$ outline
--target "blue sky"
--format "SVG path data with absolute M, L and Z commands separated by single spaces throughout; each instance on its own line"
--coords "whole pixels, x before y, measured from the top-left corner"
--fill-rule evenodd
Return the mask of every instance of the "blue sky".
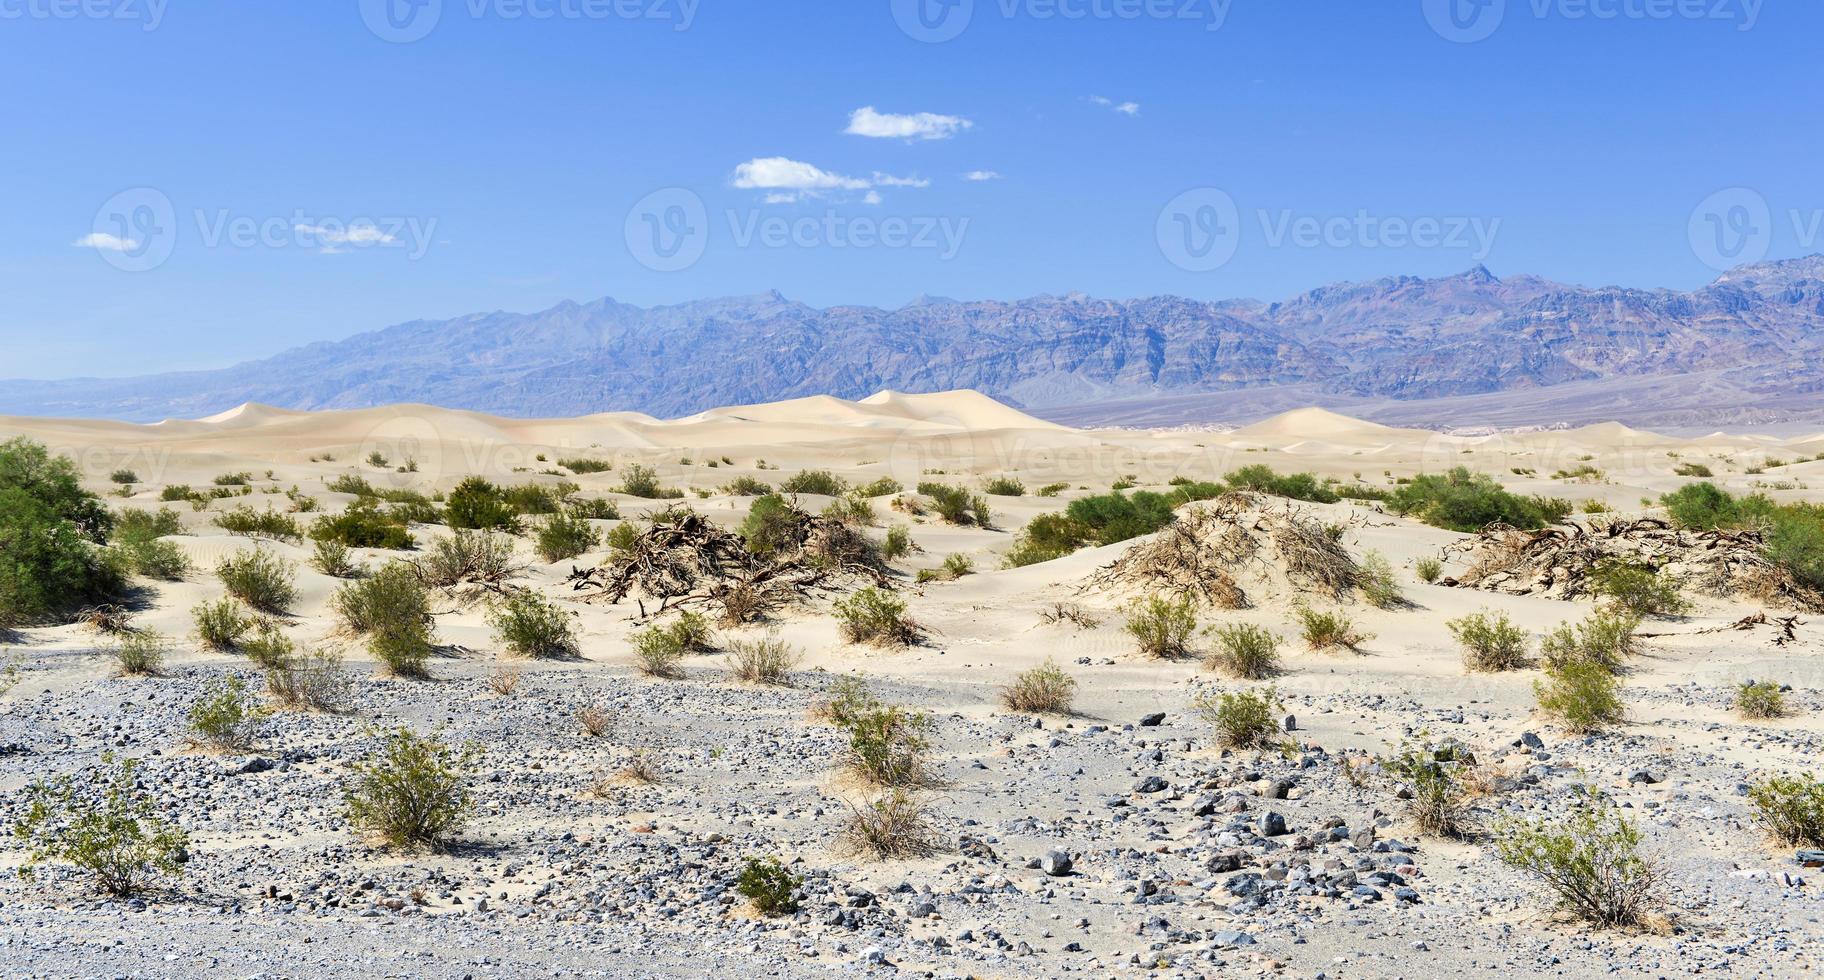
M 899 305 L 919 294 L 1010 299 L 1044 292 L 1279 299 L 1323 283 L 1393 274 L 1445 275 L 1482 263 L 1499 275 L 1528 272 L 1577 283 L 1693 288 L 1736 259 L 1822 252 L 1824 105 L 1816 62 L 1824 5 L 1746 0 L 1479 0 L 1398 0 L 928 0 L 923 21 L 911 0 L 445 0 L 384 10 L 382 0 L 0 0 L 0 153 L 0 377 L 103 376 L 220 365 L 411 319 L 611 297 L 644 305 L 775 289 L 813 305 Z

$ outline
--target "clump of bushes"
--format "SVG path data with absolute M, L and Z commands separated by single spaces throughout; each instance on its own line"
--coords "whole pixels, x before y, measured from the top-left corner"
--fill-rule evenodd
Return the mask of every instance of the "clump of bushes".
M 1135 639 L 1142 653 L 1154 658 L 1175 658 L 1188 656 L 1190 640 L 1196 631 L 1197 623 L 1194 601 L 1190 596 L 1181 594 L 1173 598 L 1155 596 L 1136 601 L 1128 607 L 1124 630 Z
M 224 559 L 217 566 L 217 575 L 230 595 L 259 611 L 276 614 L 283 614 L 296 599 L 295 574 L 285 561 L 264 548 L 256 548 Z
M 783 497 L 774 493 L 755 498 L 738 532 L 744 539 L 750 552 L 760 555 L 773 555 L 796 542 L 803 514 Z
M 91 876 L 98 888 L 106 894 L 124 898 L 147 890 L 161 878 L 180 876 L 187 858 L 188 836 L 161 814 L 149 795 L 140 790 L 139 761 L 108 754 L 101 759 L 105 774 L 81 785 L 70 774 L 31 784 L 23 793 L 20 819 L 11 829 L 28 853 L 18 872 L 29 880 L 46 861 L 71 865 Z
M 473 804 L 467 787 L 468 771 L 480 754 L 477 746 L 450 747 L 434 735 L 420 736 L 401 726 L 387 736 L 378 754 L 355 766 L 355 775 L 344 791 L 345 812 L 350 824 L 386 846 L 437 848 L 445 844 L 467 819 Z
M 556 562 L 576 557 L 595 548 L 600 543 L 600 534 L 588 520 L 573 514 L 558 513 L 549 517 L 538 529 L 535 542 L 536 551 L 545 562 Z
M 1414 568 L 1420 580 L 1428 584 L 1434 583 L 1440 578 L 1443 568 L 1441 561 L 1435 558 L 1427 558 L 1419 560 Z
M 1336 503 L 1341 497 L 1310 473 L 1279 474 L 1266 464 L 1252 464 L 1227 474 L 1225 481 L 1233 490 L 1244 490 L 1311 502 Z
M 1235 622 L 1217 628 L 1212 632 L 1217 644 L 1208 657 L 1208 665 L 1238 679 L 1265 679 L 1277 675 L 1281 669 L 1279 647 L 1281 640 L 1278 635 L 1258 625 Z
M 1354 650 L 1371 637 L 1356 630 L 1351 620 L 1341 612 L 1319 611 L 1301 605 L 1294 611 L 1300 623 L 1302 637 L 1312 651 L 1321 651 L 1340 648 Z
M 1824 784 L 1808 773 L 1798 777 L 1778 776 L 1763 779 L 1749 785 L 1749 798 L 1757 823 L 1765 829 L 1773 839 L 1787 846 L 1824 847 Z
M 810 470 L 796 474 L 781 481 L 779 488 L 782 493 L 839 497 L 847 490 L 847 483 L 827 470 Z
M 904 600 L 881 588 L 869 586 L 835 602 L 833 608 L 841 634 L 846 642 L 890 646 L 905 646 L 917 643 L 922 637 L 922 629 L 906 615 L 907 606 Z
M 1756 682 L 1749 680 L 1737 685 L 1732 701 L 1732 706 L 1738 716 L 1746 719 L 1761 720 L 1782 717 L 1787 711 L 1781 684 L 1769 681 Z
M 656 626 L 652 626 L 634 633 L 631 639 L 637 668 L 648 676 L 665 679 L 675 679 L 683 676 L 682 663 L 685 653 L 684 645 L 674 631 Z
M 238 604 L 231 599 L 224 598 L 213 602 L 205 601 L 192 608 L 192 613 L 197 637 L 204 646 L 217 651 L 236 650 L 254 623 L 251 617 L 243 615 Z
M 362 569 L 354 559 L 348 545 L 336 540 L 317 540 L 314 544 L 312 554 L 309 562 L 312 568 L 325 575 L 341 579 L 348 579 L 358 577 Z
M 1024 496 L 1027 490 L 1023 482 L 1015 478 L 1007 477 L 997 477 L 984 482 L 984 492 L 993 496 L 1000 496 L 1019 497 Z
M 928 807 L 917 794 L 903 789 L 894 789 L 860 805 L 850 804 L 851 812 L 841 828 L 840 837 L 847 851 L 881 860 L 923 857 L 936 853 L 941 842 L 931 823 Z
M 798 907 L 796 891 L 802 884 L 802 879 L 788 871 L 775 857 L 760 858 L 750 857 L 746 861 L 736 881 L 736 892 L 751 902 L 757 912 L 766 917 L 777 917 L 794 913 Z
M 1598 564 L 1590 574 L 1594 594 L 1609 600 L 1637 616 L 1676 616 L 1688 610 L 1690 605 L 1681 595 L 1677 586 L 1650 566 L 1610 558 Z
M 739 639 L 729 643 L 729 658 L 734 676 L 744 682 L 783 686 L 790 685 L 790 673 L 799 660 L 798 654 L 775 633 L 758 639 Z
M 1490 838 L 1498 860 L 1543 882 L 1573 914 L 1599 927 L 1642 926 L 1663 893 L 1665 883 L 1658 869 L 1640 852 L 1641 834 L 1610 802 L 1585 793 L 1566 818 L 1555 820 L 1508 819 L 1495 826 Z
M 487 617 L 489 625 L 494 629 L 496 640 L 511 653 L 518 656 L 537 658 L 573 657 L 578 655 L 579 646 L 574 626 L 574 615 L 557 604 L 530 590 L 515 590 L 507 594 L 494 604 Z
M 567 458 L 557 460 L 557 464 L 575 474 L 582 475 L 599 473 L 613 470 L 613 465 L 611 461 L 585 458 Z
M 393 550 L 414 548 L 415 540 L 407 530 L 406 523 L 400 516 L 380 509 L 375 498 L 362 497 L 351 503 L 340 514 L 320 516 L 312 525 L 310 536 L 319 543 L 330 542 L 349 547 L 360 547 Z
M 506 578 L 512 570 L 513 540 L 506 535 L 483 530 L 457 530 L 449 536 L 437 539 L 419 564 L 424 578 L 429 585 L 448 588 L 466 581 L 492 583 Z
M 402 562 L 390 562 L 370 577 L 344 585 L 333 595 L 332 604 L 348 632 L 366 637 L 369 651 L 393 674 L 404 677 L 425 677 L 425 664 L 432 650 L 432 624 L 428 592 L 414 568 Z
M 1493 613 L 1484 611 L 1447 622 L 1447 627 L 1463 649 L 1463 658 L 1466 669 L 1473 672 L 1488 672 L 1520 669 L 1528 665 L 1528 641 L 1526 632 L 1512 623 L 1505 613 Z
M 1490 476 L 1457 467 L 1444 474 L 1421 475 L 1398 487 L 1388 500 L 1388 504 L 1397 514 L 1414 516 L 1431 525 L 1461 532 L 1474 533 L 1496 522 L 1530 530 L 1563 521 L 1571 512 L 1571 504 L 1563 499 L 1537 496 L 1521 497 L 1506 491 Z
M 201 698 L 193 704 L 188 714 L 193 743 L 210 751 L 227 752 L 246 752 L 252 748 L 265 714 L 253 701 L 248 692 L 247 682 L 237 674 L 210 681 Z
M 1589 734 L 1622 721 L 1626 712 L 1619 693 L 1620 681 L 1602 664 L 1592 660 L 1577 659 L 1546 666 L 1544 679 L 1534 683 L 1539 710 L 1573 734 Z
M 1203 718 L 1215 728 L 1217 742 L 1222 747 L 1236 749 L 1267 749 L 1277 747 L 1283 739 L 1278 718 L 1284 706 L 1272 687 L 1256 691 L 1219 692 L 1200 694 L 1191 704 Z
M 484 478 L 473 475 L 460 482 L 447 496 L 444 509 L 447 523 L 453 529 L 475 529 L 498 530 L 516 534 L 522 530 L 519 514 L 502 489 Z
M 1423 833 L 1452 838 L 1466 838 L 1472 830 L 1468 793 L 1454 769 L 1462 763 L 1453 753 L 1425 746 L 1404 745 L 1398 754 L 1383 763 L 1385 770 L 1411 791 L 1406 804 L 1416 824 Z
M 930 721 L 925 714 L 875 702 L 846 717 L 841 725 L 850 738 L 844 757 L 844 767 L 856 777 L 880 786 L 905 787 L 929 785 L 934 779 L 928 761 Z
M 923 481 L 917 486 L 918 493 L 931 500 L 932 508 L 942 519 L 951 524 L 992 527 L 992 519 L 990 507 L 983 496 L 971 492 L 965 487 Z
M 1693 483 L 1661 498 L 1672 520 L 1679 526 L 1696 530 L 1757 528 L 1763 535 L 1762 555 L 1802 584 L 1814 589 L 1824 589 L 1824 506 L 1808 503 L 1778 503 L 1761 493 L 1738 498 L 1709 483 Z
M 1619 672 L 1625 659 L 1636 652 L 1635 635 L 1641 621 L 1639 616 L 1620 607 L 1602 607 L 1578 624 L 1563 624 L 1545 636 L 1541 644 L 1541 654 L 1548 665 L 1558 665 L 1579 660 L 1596 662 L 1611 672 Z
M 118 556 L 120 565 L 133 574 L 166 581 L 180 581 L 191 569 L 191 563 L 180 547 L 162 538 L 184 533 L 180 516 L 167 507 L 155 511 L 127 510 L 118 515 L 111 535 L 112 549 Z
M 1368 603 L 1380 609 L 1394 609 L 1405 605 L 1406 599 L 1396 579 L 1391 565 L 1383 554 L 1371 550 L 1364 555 L 1357 572 L 1356 587 Z
M 151 630 L 128 630 L 119 634 L 113 642 L 112 654 L 122 675 L 128 676 L 149 676 L 158 674 L 171 645 L 163 635 Z
M 721 488 L 724 493 L 730 496 L 763 496 L 773 492 L 771 485 L 750 476 L 743 475 L 735 478 Z
M 283 708 L 333 713 L 346 710 L 354 686 L 344 669 L 341 654 L 331 650 L 317 650 L 303 655 L 284 654 L 269 660 L 265 667 L 266 692 Z
M 1070 714 L 1078 682 L 1054 663 L 1048 660 L 1044 664 L 1020 673 L 1001 693 L 1001 701 L 1009 710 L 1037 714 Z
M 296 520 L 288 514 L 270 510 L 259 510 L 244 504 L 216 516 L 213 523 L 232 534 L 294 543 L 302 541 L 303 533 Z
M 664 487 L 659 483 L 655 469 L 639 464 L 632 464 L 626 471 L 619 491 L 624 494 L 645 499 L 681 499 L 685 495 L 682 489 Z
M 97 497 L 82 488 L 77 467 L 67 456 L 52 457 L 42 444 L 19 437 L 0 443 L 0 573 L 0 630 L 27 623 L 63 617 L 78 609 L 114 599 L 126 584 L 122 556 L 102 548 L 114 526 L 115 518 Z

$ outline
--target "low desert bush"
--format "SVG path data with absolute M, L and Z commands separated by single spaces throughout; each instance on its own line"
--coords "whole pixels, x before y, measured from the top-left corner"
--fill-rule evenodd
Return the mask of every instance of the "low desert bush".
M 822 516 L 857 527 L 872 527 L 879 523 L 879 517 L 871 501 L 857 492 L 851 491 L 831 502 L 825 509 Z
M 1341 612 L 1319 611 L 1301 605 L 1294 610 L 1300 624 L 1302 637 L 1311 650 L 1320 651 L 1340 648 L 1354 650 L 1371 637 L 1356 630 L 1351 620 Z
M 732 480 L 721 488 L 724 494 L 732 496 L 761 496 L 770 494 L 774 491 L 771 485 L 750 476 L 739 476 Z
M 188 838 L 181 829 L 164 818 L 148 793 L 140 790 L 139 761 L 106 754 L 102 757 L 103 774 L 81 784 L 70 774 L 32 784 L 24 790 L 13 834 L 27 852 L 18 873 L 29 880 L 45 862 L 68 864 L 89 875 L 101 891 L 112 896 L 131 896 L 151 888 L 160 878 L 181 876 L 187 857 Z
M 268 665 L 265 670 L 266 690 L 277 704 L 287 709 L 337 713 L 347 710 L 353 691 L 353 683 L 343 665 L 343 658 L 339 653 L 329 650 L 317 650 L 307 654 L 282 656 Z
M 163 635 L 151 630 L 128 630 L 117 635 L 112 646 L 112 653 L 121 674 L 128 676 L 149 676 L 158 674 L 169 650 L 170 643 Z
M 1610 559 L 1599 564 L 1591 574 L 1594 594 L 1609 600 L 1637 616 L 1677 616 L 1689 610 L 1690 604 L 1680 593 L 1677 585 L 1666 576 L 1645 565 Z
M 1528 640 L 1525 631 L 1513 624 L 1506 614 L 1484 611 L 1449 621 L 1447 627 L 1463 649 L 1463 658 L 1466 669 L 1473 672 L 1502 671 L 1520 669 L 1528 664 Z
M 1472 534 L 1492 524 L 1504 524 L 1529 531 L 1564 520 L 1571 510 L 1570 502 L 1557 498 L 1521 497 L 1508 492 L 1486 474 L 1474 473 L 1463 467 L 1457 467 L 1442 475 L 1432 474 L 1421 475 L 1400 486 L 1389 498 L 1389 505 L 1397 514 L 1414 516 L 1430 525 Z
M 761 638 L 733 640 L 729 645 L 729 661 L 735 678 L 746 682 L 782 686 L 790 686 L 790 673 L 799 661 L 799 655 L 775 633 Z
M 1020 673 L 1001 693 L 1001 701 L 1009 710 L 1028 713 L 1065 715 L 1070 713 L 1078 682 L 1049 659 L 1044 664 Z
M 577 708 L 576 717 L 579 726 L 584 735 L 591 738 L 606 738 L 612 733 L 614 725 L 614 714 L 605 706 L 595 702 L 588 702 Z
M 654 785 L 664 781 L 665 773 L 659 753 L 651 748 L 639 748 L 634 750 L 617 774 L 623 782 L 638 785 Z
M 349 546 L 337 540 L 316 540 L 313 546 L 312 556 L 309 560 L 310 566 L 321 574 L 340 579 L 351 579 L 359 576 L 362 567 L 353 559 Z
M 737 581 L 723 584 L 711 594 L 721 604 L 723 612 L 720 624 L 730 627 L 738 627 L 760 619 L 769 607 L 769 601 L 762 589 L 750 583 Z
M 931 823 L 928 807 L 916 793 L 902 789 L 894 789 L 870 801 L 850 805 L 851 812 L 840 830 L 840 839 L 847 853 L 867 856 L 880 860 L 925 857 L 937 852 L 942 843 Z
M 656 626 L 651 626 L 634 633 L 631 640 L 637 669 L 647 676 L 664 679 L 677 679 L 685 675 L 681 665 L 686 651 L 678 636 L 670 630 Z
M 1020 497 L 1026 495 L 1027 489 L 1023 482 L 1015 478 L 1005 477 L 997 477 L 984 482 L 984 492 L 990 495 L 999 496 Z
M 810 470 L 796 474 L 781 481 L 779 488 L 782 493 L 839 497 L 846 491 L 847 485 L 843 480 L 828 471 L 818 470 Z
M 659 483 L 656 472 L 653 468 L 638 463 L 629 466 L 625 472 L 619 491 L 624 494 L 645 499 L 682 499 L 685 493 L 680 489 L 665 487 Z
M 900 787 L 928 785 L 934 779 L 928 761 L 930 721 L 925 714 L 876 702 L 847 718 L 841 725 L 850 737 L 843 761 L 844 766 L 850 773 L 875 785 Z
M 614 468 L 611 461 L 577 457 L 579 458 L 563 458 L 556 461 L 558 465 L 578 475 L 592 474 L 610 471 Z
M 1781 684 L 1769 681 L 1745 681 L 1737 685 L 1731 705 L 1740 718 L 1757 720 L 1778 718 L 1785 714 L 1786 706 Z
M 922 631 L 917 624 L 906 616 L 906 603 L 892 593 L 877 587 L 867 587 L 835 602 L 833 608 L 842 637 L 850 643 L 867 643 L 883 646 L 905 646 L 917 643 L 922 638 Z
M 1418 561 L 1415 567 L 1416 573 L 1421 580 L 1428 584 L 1436 582 L 1441 576 L 1443 568 L 1441 561 L 1435 558 L 1426 558 Z
M 1283 708 L 1275 690 L 1267 688 L 1258 691 L 1218 692 L 1201 694 L 1191 703 L 1202 718 L 1214 727 L 1218 744 L 1223 747 L 1237 749 L 1265 749 L 1278 747 L 1283 740 L 1278 717 Z
M 561 512 L 548 517 L 538 528 L 535 543 L 536 551 L 545 562 L 552 563 L 576 557 L 596 548 L 600 541 L 600 534 L 587 519 Z
M 370 577 L 341 586 L 331 600 L 347 632 L 366 637 L 370 652 L 397 676 L 422 677 L 432 648 L 432 625 L 428 593 L 413 567 L 402 562 L 390 562 Z
M 409 549 L 415 545 L 415 538 L 407 531 L 406 521 L 396 513 L 381 510 L 376 499 L 364 496 L 351 503 L 340 514 L 319 516 L 311 527 L 310 536 L 318 542 L 334 542 L 345 546 L 397 550 Z
M 991 511 L 984 497 L 972 493 L 965 487 L 923 481 L 917 488 L 919 494 L 931 499 L 933 510 L 946 522 L 959 525 L 991 526 Z
M 1640 852 L 1641 833 L 1610 803 L 1586 792 L 1566 817 L 1555 820 L 1508 819 L 1492 828 L 1491 841 L 1498 860 L 1544 883 L 1570 912 L 1595 925 L 1606 927 L 1642 926 L 1664 893 L 1665 883 L 1657 868 Z
M 285 513 L 269 510 L 258 510 L 245 504 L 215 516 L 214 523 L 231 534 L 293 543 L 302 542 L 303 532 L 295 518 Z
M 513 542 L 509 536 L 484 530 L 459 530 L 435 541 L 419 564 L 424 579 L 431 587 L 447 588 L 466 582 L 494 583 L 511 575 Z
M 1596 662 L 1611 672 L 1620 672 L 1626 658 L 1636 652 L 1635 635 L 1641 621 L 1639 616 L 1619 606 L 1604 606 L 1578 624 L 1562 624 L 1543 638 L 1539 649 L 1547 666 L 1557 666 L 1571 661 L 1584 660 Z
M 494 668 L 489 674 L 485 681 L 488 687 L 495 695 L 503 697 L 511 696 L 518 690 L 522 677 L 520 670 L 513 666 L 504 664 Z
M 345 813 L 351 825 L 381 843 L 394 847 L 442 847 L 460 827 L 473 807 L 467 787 L 468 771 L 480 753 L 476 746 L 449 747 L 435 735 L 419 736 L 402 726 L 387 735 L 380 752 L 355 766 L 355 775 L 344 791 Z
M 254 620 L 242 613 L 240 605 L 228 597 L 213 602 L 205 601 L 192 608 L 196 636 L 203 645 L 216 651 L 229 651 L 237 649 L 244 638 L 254 625 Z
M 263 548 L 257 548 L 223 559 L 217 566 L 217 574 L 229 594 L 262 612 L 282 614 L 296 601 L 295 576 L 287 562 Z
M 863 680 L 853 675 L 845 675 L 832 682 L 823 699 L 811 709 L 813 716 L 819 720 L 840 728 L 845 728 L 858 718 L 881 704 L 872 694 Z
M 1154 658 L 1176 658 L 1188 655 L 1191 638 L 1196 633 L 1197 623 L 1194 601 L 1189 595 L 1180 595 L 1174 598 L 1155 596 L 1136 601 L 1128 606 L 1124 630 L 1135 639 L 1142 653 Z
M 903 526 L 895 526 L 888 530 L 883 540 L 880 551 L 883 559 L 890 561 L 904 557 L 913 552 L 913 543 L 908 529 Z
M 1465 838 L 1472 832 L 1468 791 L 1456 770 L 1462 761 L 1452 757 L 1440 758 L 1439 750 L 1426 746 L 1403 745 L 1400 753 L 1382 762 L 1386 772 L 1403 783 L 1410 792 L 1405 804 L 1416 825 L 1423 833 L 1452 838 Z
M 245 679 L 233 674 L 211 681 L 188 713 L 192 743 L 201 748 L 218 752 L 246 752 L 251 750 L 266 714 L 252 699 Z
M 1620 681 L 1601 663 L 1589 660 L 1573 660 L 1546 667 L 1544 679 L 1534 683 L 1539 710 L 1572 734 L 1589 734 L 1622 721 L 1626 712 L 1619 693 Z
M 522 528 L 519 513 L 502 489 L 485 479 L 472 476 L 461 481 L 447 496 L 444 509 L 446 522 L 451 529 L 472 530 L 497 530 L 517 534 Z
M 713 631 L 706 617 L 695 611 L 687 609 L 679 611 L 678 616 L 667 628 L 683 650 L 687 652 L 709 652 L 715 649 Z
M 1380 552 L 1370 551 L 1362 559 L 1356 581 L 1356 585 L 1365 600 L 1370 604 L 1381 609 L 1395 609 L 1404 605 L 1406 600 L 1388 560 Z
M 104 547 L 116 519 L 99 498 L 82 487 L 80 471 L 67 456 L 51 456 L 44 445 L 18 437 L 0 443 L 0 630 L 28 623 L 59 618 L 85 606 L 115 600 L 126 583 L 122 555 Z
M 269 621 L 260 621 L 254 635 L 246 638 L 239 645 L 240 652 L 256 665 L 266 669 L 295 654 L 295 644 L 280 631 L 276 623 Z
M 769 918 L 792 914 L 798 907 L 796 892 L 802 884 L 802 879 L 788 871 L 775 857 L 748 857 L 737 877 L 735 891 L 750 901 L 757 912 Z
M 1756 781 L 1749 786 L 1749 799 L 1757 823 L 1766 830 L 1773 839 L 1784 846 L 1824 847 L 1824 784 L 1808 773 L 1798 777 L 1776 776 Z
M 578 655 L 579 647 L 574 624 L 575 614 L 531 590 L 517 590 L 507 594 L 494 603 L 487 616 L 487 621 L 494 631 L 496 640 L 509 652 L 517 656 L 539 658 L 574 657 Z
M 1209 666 L 1237 679 L 1264 679 L 1277 675 L 1281 669 L 1279 649 L 1281 639 L 1277 634 L 1254 624 L 1238 623 L 1224 625 L 1214 630 L 1216 645 L 1207 658 Z

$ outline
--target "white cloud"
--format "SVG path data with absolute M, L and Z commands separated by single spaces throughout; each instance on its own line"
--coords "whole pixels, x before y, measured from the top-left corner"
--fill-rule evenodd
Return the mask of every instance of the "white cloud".
M 974 170 L 963 175 L 964 180 L 975 182 L 981 182 L 1001 179 L 1002 175 L 997 172 L 990 170 Z
M 764 198 L 764 203 L 769 204 L 784 204 L 793 203 L 798 200 L 798 195 L 794 193 L 783 193 L 776 192 L 766 194 Z
M 100 250 L 108 251 L 127 252 L 135 250 L 140 247 L 138 241 L 130 238 L 123 238 L 104 232 L 95 232 L 83 236 L 71 244 L 76 247 L 90 247 Z
M 916 177 L 899 177 L 875 171 L 873 175 L 873 185 L 883 187 L 903 187 L 924 188 L 930 186 L 930 180 Z
M 871 190 L 863 197 L 863 203 L 870 205 L 879 205 L 882 201 L 881 195 L 876 191 Z
M 338 245 L 362 245 L 391 244 L 397 241 L 396 237 L 371 224 L 357 224 L 344 227 L 337 226 L 300 224 L 293 227 L 300 235 L 313 236 L 326 244 L 325 252 Z
M 743 189 L 768 189 L 811 192 L 823 190 L 866 190 L 870 185 L 868 181 L 828 172 L 810 164 L 781 157 L 754 158 L 737 166 L 735 170 L 734 186 Z
M 946 139 L 973 126 L 972 121 L 961 117 L 924 112 L 909 114 L 879 113 L 871 106 L 865 106 L 852 112 L 846 133 L 865 137 L 902 139 L 910 141 Z
M 1091 96 L 1090 100 L 1097 105 L 1109 108 L 1116 112 L 1136 117 L 1140 109 L 1140 104 L 1131 101 L 1116 103 L 1111 99 L 1101 96 Z

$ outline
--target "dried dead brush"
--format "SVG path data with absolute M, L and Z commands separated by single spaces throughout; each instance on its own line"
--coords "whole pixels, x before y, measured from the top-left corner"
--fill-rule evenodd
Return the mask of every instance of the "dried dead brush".
M 937 853 L 944 843 L 932 825 L 928 806 L 918 794 L 902 789 L 896 789 L 861 804 L 846 800 L 851 812 L 839 831 L 838 850 L 846 854 L 871 857 L 877 860 L 925 857 Z
M 606 738 L 612 733 L 614 718 L 612 713 L 608 708 L 593 702 L 579 708 L 576 713 L 576 719 L 582 731 L 586 736 L 594 738 Z
M 1100 620 L 1076 604 L 1054 603 L 1053 609 L 1040 611 L 1040 620 L 1047 625 L 1073 624 L 1080 629 L 1094 629 L 1100 626 Z
M 83 608 L 76 615 L 76 622 L 104 635 L 119 635 L 133 631 L 131 620 L 132 613 L 124 607 L 114 604 L 101 604 Z
M 637 785 L 654 785 L 663 781 L 665 774 L 659 755 L 654 749 L 641 748 L 634 750 L 627 763 L 618 771 L 618 777 L 625 782 Z
M 1304 587 L 1325 593 L 1336 599 L 1346 598 L 1357 586 L 1361 573 L 1360 566 L 1344 547 L 1331 527 L 1295 511 L 1288 506 L 1284 513 L 1268 526 L 1269 537 L 1289 580 Z
M 507 665 L 502 665 L 495 668 L 489 675 L 487 679 L 487 685 L 494 694 L 504 697 L 514 694 L 518 688 L 521 678 L 521 673 L 517 668 Z

